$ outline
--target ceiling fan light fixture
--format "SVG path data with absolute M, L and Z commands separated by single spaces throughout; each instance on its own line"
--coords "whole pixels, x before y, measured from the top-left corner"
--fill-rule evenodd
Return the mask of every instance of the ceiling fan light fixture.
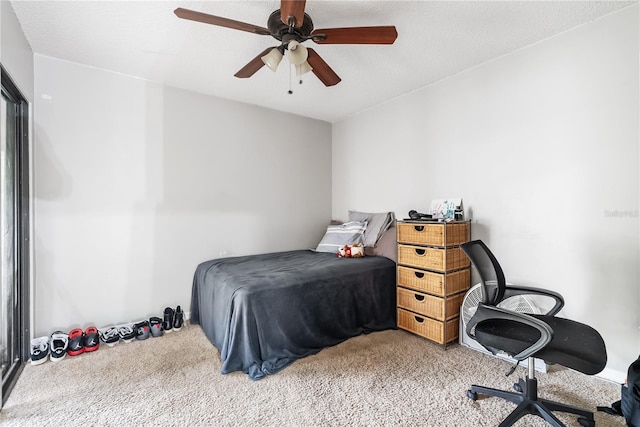
M 273 48 L 265 55 L 260 58 L 266 66 L 274 72 L 276 72 L 277 68 L 283 57 L 283 55 L 278 48 Z
M 307 61 L 308 56 L 308 52 L 306 47 L 295 40 L 291 40 L 288 44 L 288 48 L 289 54 L 288 53 L 290 63 L 297 66 L 302 64 Z
M 297 78 L 298 77 L 299 77 L 313 70 L 313 69 L 310 64 L 306 61 L 301 64 L 297 65 L 295 65 Z

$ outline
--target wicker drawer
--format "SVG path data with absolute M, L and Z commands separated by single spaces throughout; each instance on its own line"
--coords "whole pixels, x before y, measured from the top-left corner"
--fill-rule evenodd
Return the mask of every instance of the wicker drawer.
M 442 272 L 446 272 L 464 268 L 469 266 L 470 262 L 464 253 L 460 248 L 435 248 L 414 246 L 398 244 L 398 264 Z
M 420 245 L 431 246 L 456 246 L 469 240 L 470 235 L 468 222 L 462 222 L 460 223 L 437 223 L 433 224 L 427 223 L 397 223 L 397 238 L 398 242 Z
M 397 306 L 438 320 L 445 320 L 445 309 L 446 311 L 446 320 L 459 316 L 460 306 L 462 301 L 463 293 L 447 298 L 441 298 L 418 292 L 408 289 L 397 287 Z
M 457 340 L 458 336 L 458 326 L 459 318 L 455 318 L 445 322 L 435 320 L 398 308 L 397 311 L 397 318 L 398 327 L 426 338 L 434 341 L 440 344 L 445 344 Z M 445 339 L 446 332 L 446 341 Z
M 461 270 L 450 273 L 435 273 L 403 266 L 398 266 L 397 271 L 397 284 L 400 286 L 440 296 L 446 296 L 458 293 L 467 290 L 470 284 L 470 269 Z

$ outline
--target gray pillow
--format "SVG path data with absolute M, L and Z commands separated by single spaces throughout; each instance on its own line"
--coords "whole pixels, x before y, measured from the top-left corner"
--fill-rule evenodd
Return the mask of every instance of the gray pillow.
M 329 225 L 324 236 L 318 245 L 316 249 L 317 252 L 325 252 L 337 254 L 339 249 L 340 248 L 346 245 L 353 245 L 357 243 L 363 243 L 364 232 L 367 227 L 367 221 L 352 221 L 338 225 Z
M 368 256 L 383 256 L 388 258 L 397 263 L 397 246 L 396 227 L 392 226 L 385 231 L 382 237 L 378 242 L 376 247 L 365 247 L 365 254 Z
M 364 236 L 364 243 L 365 247 L 375 247 L 378 241 L 389 227 L 395 224 L 395 216 L 394 212 L 376 213 L 369 213 L 354 211 L 349 211 L 349 221 L 367 221 L 367 227 Z

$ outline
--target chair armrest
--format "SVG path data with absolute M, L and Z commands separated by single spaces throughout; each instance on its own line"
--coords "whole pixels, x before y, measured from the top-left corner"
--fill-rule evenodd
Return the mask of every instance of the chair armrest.
M 538 295 L 550 297 L 555 300 L 555 304 L 553 308 L 548 311 L 544 314 L 554 316 L 564 307 L 564 299 L 559 293 L 549 290 L 538 288 L 508 285 L 505 289 L 503 300 L 509 297 L 519 295 Z
M 524 360 L 543 348 L 550 342 L 553 337 L 553 331 L 549 325 L 542 321 L 536 318 L 526 314 L 503 309 L 498 307 L 487 305 L 481 303 L 473 316 L 467 326 L 467 334 L 471 335 L 471 330 L 481 321 L 493 319 L 500 319 L 509 320 L 524 324 L 539 330 L 541 336 L 536 342 L 519 353 L 512 357 L 517 360 Z

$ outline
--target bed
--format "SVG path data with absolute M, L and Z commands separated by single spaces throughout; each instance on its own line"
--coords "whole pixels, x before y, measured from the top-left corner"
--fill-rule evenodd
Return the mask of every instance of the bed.
M 221 370 L 223 374 L 240 371 L 248 374 L 249 378 L 257 380 L 280 371 L 298 359 L 319 352 L 322 348 L 335 345 L 353 336 L 396 327 L 395 262 L 385 256 L 366 256 L 362 258 L 339 258 L 335 254 L 303 250 L 218 259 L 201 263 L 197 268 L 193 279 L 191 310 L 191 324 L 200 324 L 206 336 L 218 348 L 223 362 Z

